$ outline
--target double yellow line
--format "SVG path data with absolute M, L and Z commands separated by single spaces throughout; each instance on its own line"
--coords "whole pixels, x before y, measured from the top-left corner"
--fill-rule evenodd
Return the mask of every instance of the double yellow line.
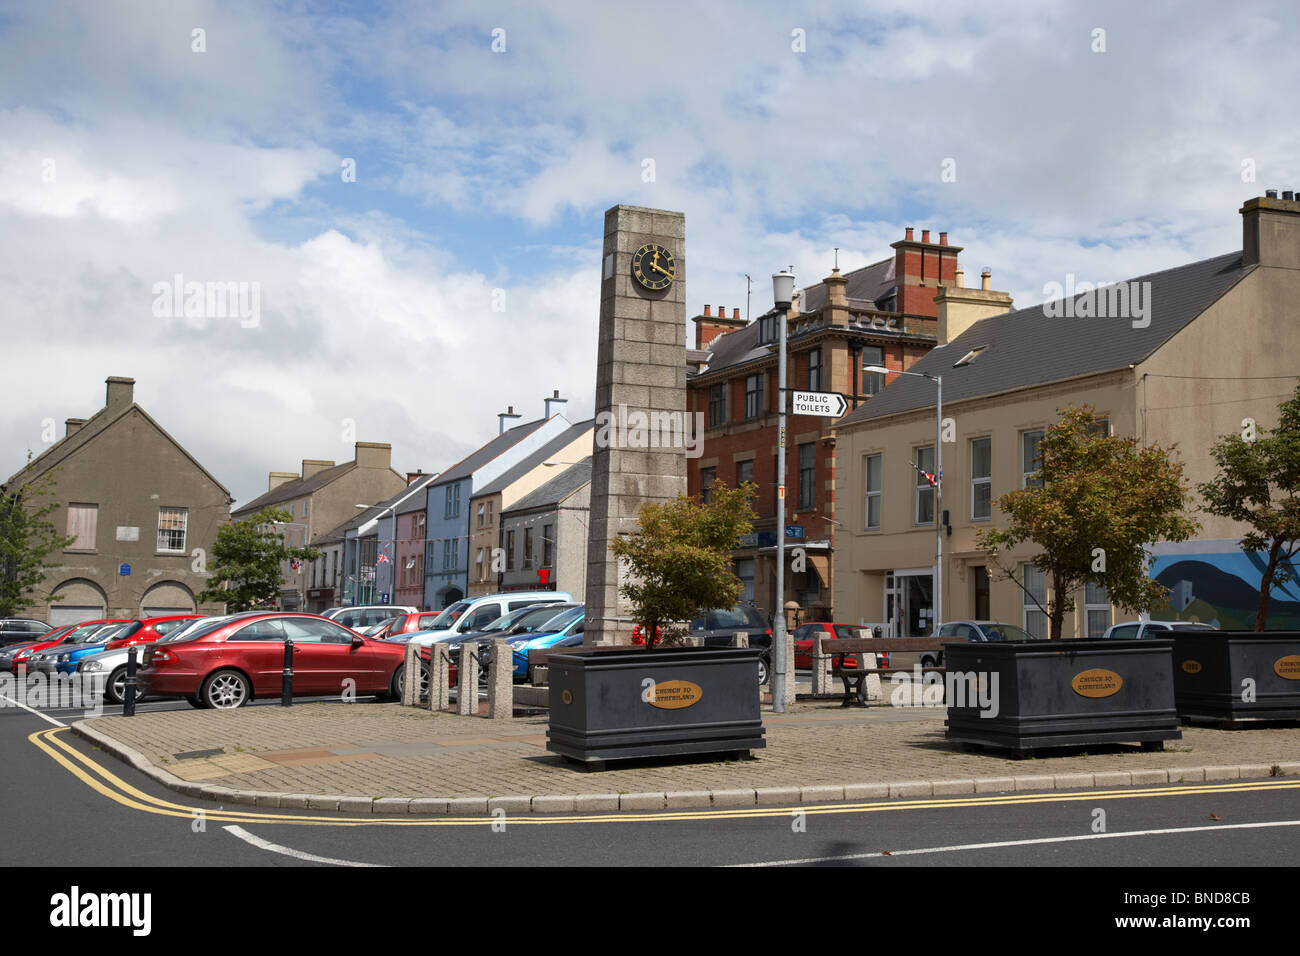
M 989 795 L 780 807 L 729 808 L 713 810 L 614 812 L 594 814 L 509 814 L 509 825 L 534 825 L 734 820 L 739 819 L 788 818 L 796 811 L 809 815 L 842 814 L 942 808 L 983 807 L 1028 804 L 1126 799 L 1255 791 L 1300 789 L 1300 780 L 1268 779 L 1193 785 L 1091 790 L 1081 792 Z M 469 817 L 314 816 L 306 814 L 218 809 L 170 802 L 141 792 L 58 737 L 68 728 L 52 728 L 31 733 L 28 739 L 90 788 L 125 807 L 149 813 L 192 820 L 199 817 L 216 822 L 348 827 L 479 827 L 492 825 L 497 819 L 487 814 Z

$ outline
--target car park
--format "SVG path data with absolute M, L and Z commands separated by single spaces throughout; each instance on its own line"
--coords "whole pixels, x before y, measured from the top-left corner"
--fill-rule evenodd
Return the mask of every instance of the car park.
M 19 667 L 26 668 L 32 654 L 37 653 L 57 644 L 76 642 L 109 624 L 118 624 L 129 623 L 128 619 L 100 619 L 66 626 L 49 632 L 36 642 L 12 646 L 4 649 L 7 653 L 0 654 L 0 670 L 16 673 Z
M 294 642 L 294 696 L 338 695 L 350 687 L 358 694 L 400 698 L 404 681 L 404 650 L 400 645 L 368 639 L 334 621 L 316 615 L 280 612 L 262 612 L 212 620 L 194 627 L 179 640 L 156 642 L 148 646 L 139 681 L 145 694 L 156 697 L 184 698 L 197 707 L 226 709 L 240 707 L 254 699 L 280 696 L 286 640 Z
M 130 625 L 124 624 L 109 625 L 89 633 L 84 633 L 73 639 L 32 653 L 27 663 L 29 673 L 52 673 L 57 670 L 60 659 L 67 660 L 72 653 L 79 653 L 88 649 L 103 649 L 106 641 L 120 634 Z
M 1111 625 L 1100 639 L 1107 640 L 1142 639 L 1167 635 L 1173 632 L 1198 631 L 1215 631 L 1219 629 L 1206 623 L 1179 621 L 1138 621 Z
M 24 642 L 14 643 L 0 647 L 0 671 L 14 672 L 13 660 L 31 649 L 38 641 L 28 640 Z M 57 643 L 78 625 L 68 624 L 54 629 L 41 635 L 44 641 Z M 23 656 L 24 662 L 27 656 Z
M 138 620 L 123 626 L 113 633 L 102 637 L 97 634 L 94 641 L 83 647 L 70 648 L 58 655 L 56 669 L 64 674 L 77 672 L 79 662 L 84 658 L 102 650 L 110 650 L 151 643 L 188 622 L 201 619 L 198 615 L 187 614 L 167 616 Z
M 321 616 L 354 630 L 380 624 L 386 620 L 397 615 L 418 613 L 418 609 L 412 606 L 392 605 L 359 605 L 337 607 L 326 610 Z

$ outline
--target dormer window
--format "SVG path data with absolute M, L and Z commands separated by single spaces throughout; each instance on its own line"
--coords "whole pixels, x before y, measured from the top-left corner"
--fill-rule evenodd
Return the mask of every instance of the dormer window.
M 954 363 L 953 368 L 959 368 L 969 365 L 975 361 L 983 351 L 987 349 L 988 345 L 982 345 L 968 351 L 961 359 Z
M 774 312 L 759 318 L 759 345 L 777 344 L 779 338 L 779 322 L 783 316 L 779 313 Z

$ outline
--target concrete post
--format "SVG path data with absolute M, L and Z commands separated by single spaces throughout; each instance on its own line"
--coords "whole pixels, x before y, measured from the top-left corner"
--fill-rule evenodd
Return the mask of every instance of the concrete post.
M 513 715 L 513 653 L 511 647 L 504 638 L 497 638 L 492 641 L 489 680 L 489 717 L 493 719 L 510 719 Z
M 445 645 L 434 642 L 431 646 L 430 677 L 430 699 L 429 706 L 431 711 L 446 711 L 449 706 L 449 671 L 450 661 L 448 652 Z
M 813 637 L 812 654 L 812 693 L 816 695 L 829 694 L 832 682 L 831 669 L 832 657 L 826 654 L 822 636 L 825 632 L 816 632 Z
M 793 663 L 794 652 L 792 631 L 783 628 L 784 659 L 787 663 L 784 679 L 784 689 L 783 701 L 786 706 L 795 703 L 797 687 L 796 672 Z M 773 686 L 773 698 L 776 699 L 776 678 L 774 668 L 769 667 L 773 674 L 772 680 Z
M 418 678 L 419 668 L 418 645 L 408 642 L 405 647 L 404 664 L 404 670 L 405 678 L 401 704 L 405 706 L 419 706 L 419 682 Z
M 867 692 L 867 700 L 883 700 L 881 676 L 877 674 L 869 674 L 866 678 L 865 685 Z M 872 652 L 861 655 L 863 662 L 863 667 L 867 669 L 873 669 L 878 667 L 878 656 Z
M 462 715 L 478 716 L 479 706 L 479 664 L 477 658 L 477 645 L 471 642 L 465 642 L 460 645 L 458 684 L 458 713 Z
M 746 648 L 749 646 L 747 632 L 741 631 L 734 632 L 733 641 L 733 647 L 740 648 Z

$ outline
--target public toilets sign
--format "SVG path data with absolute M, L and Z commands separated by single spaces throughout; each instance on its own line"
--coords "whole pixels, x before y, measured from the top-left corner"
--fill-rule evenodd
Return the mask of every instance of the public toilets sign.
M 796 391 L 792 391 L 790 414 L 797 415 L 811 415 L 836 418 L 840 417 L 847 411 L 847 401 L 841 393 L 829 392 Z

